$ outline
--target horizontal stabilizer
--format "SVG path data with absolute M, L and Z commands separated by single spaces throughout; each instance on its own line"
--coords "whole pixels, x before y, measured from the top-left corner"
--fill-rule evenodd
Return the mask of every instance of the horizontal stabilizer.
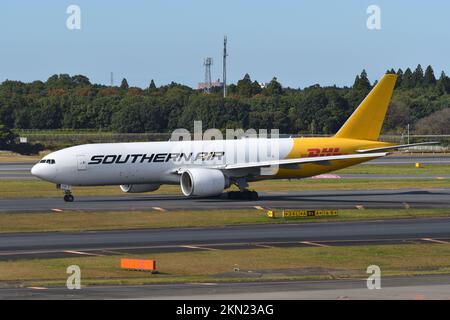
M 426 145 L 430 145 L 439 144 L 439 142 L 423 142 L 421 143 L 409 144 L 397 145 L 385 147 L 375 148 L 368 149 L 362 150 L 356 150 L 356 152 L 361 153 L 366 153 L 383 151 L 388 150 L 406 148 L 416 146 Z

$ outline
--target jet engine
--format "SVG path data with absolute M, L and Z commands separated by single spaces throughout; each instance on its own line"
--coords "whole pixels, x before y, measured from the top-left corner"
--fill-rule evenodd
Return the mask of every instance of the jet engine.
M 220 195 L 223 191 L 229 184 L 227 180 L 222 171 L 215 169 L 197 168 L 193 168 L 187 170 L 182 173 L 180 181 L 181 189 L 185 196 L 202 196 L 204 197 Z
M 120 185 L 120 189 L 125 193 L 141 193 L 155 191 L 159 189 L 161 185 L 157 184 L 131 184 L 129 185 Z

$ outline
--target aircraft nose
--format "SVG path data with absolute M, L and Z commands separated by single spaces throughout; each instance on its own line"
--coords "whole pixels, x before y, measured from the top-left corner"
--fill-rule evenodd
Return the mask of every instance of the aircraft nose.
M 42 171 L 40 167 L 40 164 L 35 164 L 31 169 L 31 173 L 32 175 L 40 178 L 41 176 L 41 171 Z
M 31 172 L 32 175 L 41 179 L 49 181 L 53 178 L 55 173 L 53 169 L 45 164 L 37 163 L 39 164 L 36 164 L 32 167 Z

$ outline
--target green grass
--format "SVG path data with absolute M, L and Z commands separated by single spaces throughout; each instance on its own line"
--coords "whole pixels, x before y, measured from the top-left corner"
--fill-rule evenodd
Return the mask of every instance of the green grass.
M 43 157 L 50 152 L 48 151 L 44 151 L 39 153 L 41 154 L 29 156 L 27 155 L 21 155 L 16 153 L 10 152 L 1 152 L 0 155 L 0 164 L 6 162 L 37 162 Z
M 250 210 L 224 210 L 202 211 L 172 211 L 168 212 L 150 211 L 131 211 L 117 212 L 113 211 L 97 212 L 72 211 L 44 213 L 8 213 L 0 214 L 0 233 L 25 232 L 72 231 L 105 230 L 151 228 L 203 227 L 209 227 L 245 224 L 302 222 L 306 223 L 315 222 L 387 219 L 435 217 L 450 216 L 450 209 L 393 209 L 339 210 L 338 217 L 332 217 L 285 219 L 281 218 L 271 219 L 266 216 L 266 211 L 249 209 Z
M 154 259 L 157 263 L 157 268 L 160 274 L 151 274 L 142 272 L 119 270 L 120 256 L 81 257 L 54 259 L 41 259 L 0 262 L 1 285 L 5 286 L 12 285 L 64 285 L 67 278 L 66 268 L 71 265 L 78 265 L 81 269 L 82 285 L 107 284 L 136 284 L 172 282 L 233 281 L 320 279 L 326 278 L 331 279 L 359 277 L 367 277 L 366 268 L 374 264 L 380 266 L 383 276 L 396 275 L 439 274 L 450 272 L 450 246 L 443 244 L 410 244 L 404 245 L 353 246 L 343 247 L 271 248 L 254 249 L 142 254 L 134 257 Z M 247 275 L 235 276 L 232 271 L 237 265 L 243 271 L 253 271 Z
M 423 168 L 415 168 L 415 164 L 407 165 L 377 165 L 364 164 L 350 167 L 333 172 L 339 174 L 374 174 L 411 175 L 415 175 L 417 174 L 420 178 L 420 175 L 431 174 L 439 175 L 450 174 L 450 165 L 445 165 L 423 164 Z
M 318 179 L 286 180 L 273 180 L 251 183 L 250 188 L 260 191 L 306 190 L 326 190 L 379 189 L 423 188 L 446 188 L 450 187 L 450 179 L 421 179 L 416 179 L 395 180 L 343 179 Z M 22 198 L 45 197 L 62 197 L 63 192 L 55 188 L 55 185 L 41 180 L 3 180 L 0 184 L 0 198 Z M 125 197 L 130 195 L 123 193 L 118 186 L 102 186 L 98 187 L 73 187 L 73 194 L 76 196 L 94 196 L 121 195 Z M 151 194 L 181 194 L 179 185 L 171 185 L 169 186 L 164 186 Z M 137 196 L 135 194 L 130 196 Z

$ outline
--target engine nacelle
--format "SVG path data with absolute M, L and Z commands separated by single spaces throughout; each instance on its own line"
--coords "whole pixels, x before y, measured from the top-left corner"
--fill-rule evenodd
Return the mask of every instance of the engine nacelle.
M 125 193 L 141 193 L 155 191 L 159 189 L 161 185 L 157 184 L 132 184 L 130 185 L 120 185 L 120 189 Z
M 214 169 L 198 168 L 194 168 L 186 170 L 182 173 L 180 181 L 181 189 L 185 196 L 205 196 L 203 197 L 220 195 L 227 186 L 227 180 L 222 172 L 222 171 Z

